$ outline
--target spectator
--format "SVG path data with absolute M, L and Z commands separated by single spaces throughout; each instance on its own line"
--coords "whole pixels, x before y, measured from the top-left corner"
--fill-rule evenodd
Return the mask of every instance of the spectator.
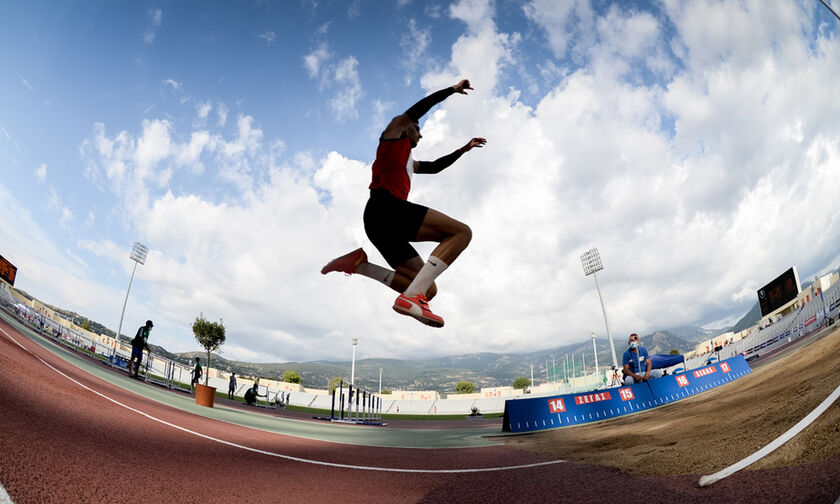
M 623 359 L 624 385 L 631 385 L 637 383 L 647 381 L 651 379 L 652 369 L 651 361 L 647 349 L 640 344 L 638 334 L 632 333 L 628 338 L 629 348 L 623 353 Z M 661 376 L 661 370 L 654 373 L 653 379 Z
M 199 357 L 195 357 L 195 366 L 192 375 L 191 388 L 194 388 L 195 384 L 197 384 L 201 378 L 203 374 L 202 368 Z
M 234 398 L 234 394 L 237 386 L 237 382 L 235 374 L 235 372 L 232 372 L 230 377 L 229 380 L 229 387 L 228 396 L 229 400 Z
M 151 329 L 153 328 L 153 323 L 151 320 L 147 320 L 145 325 L 139 327 L 135 337 L 131 340 L 132 352 L 128 365 L 128 375 L 137 378 L 139 369 L 142 361 L 142 353 L 144 349 L 150 352 L 150 349 L 147 343 Z M 132 375 L 132 369 L 134 366 L 134 371 Z M 135 365 L 135 358 L 136 360 L 136 368 Z

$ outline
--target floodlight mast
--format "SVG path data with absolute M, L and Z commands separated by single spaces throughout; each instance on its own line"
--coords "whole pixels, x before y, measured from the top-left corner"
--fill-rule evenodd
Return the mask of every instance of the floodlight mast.
M 603 270 L 603 265 L 597 248 L 592 248 L 581 255 L 581 260 L 585 276 L 592 275 L 595 281 L 596 287 L 599 297 L 605 322 L 606 329 L 610 345 L 612 359 L 614 368 L 618 368 L 614 343 L 611 335 L 608 318 L 603 299 L 597 279 L 597 272 Z
M 125 310 L 131 287 L 136 270 L 137 264 L 144 264 L 149 250 L 146 246 L 139 242 L 135 242 L 129 257 L 135 262 L 130 279 L 120 318 L 120 319 L 114 345 L 114 355 L 116 355 L 116 349 L 119 342 L 124 315 Z
M 355 378 L 355 361 L 356 347 L 358 343 L 358 338 L 354 337 L 352 340 L 353 351 L 352 352 L 351 377 L 350 384 L 355 386 L 354 380 Z

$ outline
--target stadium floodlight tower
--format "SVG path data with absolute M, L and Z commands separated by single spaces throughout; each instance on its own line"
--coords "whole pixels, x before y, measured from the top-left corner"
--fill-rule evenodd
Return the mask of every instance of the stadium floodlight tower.
M 350 384 L 355 385 L 354 379 L 355 377 L 355 363 L 356 347 L 358 343 L 358 338 L 354 337 L 352 340 L 353 349 L 352 354 L 351 375 L 351 379 Z
M 136 270 L 137 264 L 145 264 L 149 249 L 146 246 L 139 242 L 135 242 L 129 257 L 135 262 L 130 279 L 120 318 L 119 324 L 114 346 L 114 354 L 116 354 L 116 350 L 119 340 L 125 310 L 131 287 Z
M 603 265 L 597 248 L 592 248 L 581 255 L 581 260 L 585 276 L 592 275 L 595 281 L 596 287 L 599 297 L 605 322 L 606 329 L 610 345 L 612 359 L 614 368 L 618 368 L 615 349 L 609 326 L 608 318 L 603 299 L 597 279 L 597 272 L 603 270 Z

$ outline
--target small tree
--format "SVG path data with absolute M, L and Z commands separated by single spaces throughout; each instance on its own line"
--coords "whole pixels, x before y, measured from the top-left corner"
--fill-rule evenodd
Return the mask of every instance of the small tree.
M 384 395 L 390 395 L 392 393 L 390 389 L 382 389 L 381 394 Z
M 225 341 L 225 328 L 221 319 L 218 323 L 209 321 L 201 314 L 195 320 L 192 326 L 196 341 L 207 351 L 207 360 L 206 365 L 207 369 L 204 374 L 205 378 L 205 387 L 208 384 L 211 352 L 218 350 Z
M 679 355 L 681 353 L 680 350 L 676 349 L 671 349 L 670 351 L 670 355 Z
M 302 380 L 300 375 L 296 371 L 292 370 L 286 370 L 283 376 L 283 381 L 289 383 L 293 383 L 300 384 Z
M 527 377 L 521 376 L 514 380 L 512 385 L 514 389 L 526 389 L 531 385 L 531 381 Z
M 456 389 L 457 393 L 462 394 L 467 394 L 475 392 L 475 386 L 472 382 L 466 381 L 459 381 L 456 385 Z
M 335 377 L 330 380 L 328 393 L 331 394 L 339 385 L 339 383 L 344 379 L 341 377 Z

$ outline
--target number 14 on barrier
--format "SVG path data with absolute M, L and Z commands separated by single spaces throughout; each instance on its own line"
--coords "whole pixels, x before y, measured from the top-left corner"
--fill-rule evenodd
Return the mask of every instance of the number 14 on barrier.
M 555 399 L 550 399 L 548 402 L 551 413 L 565 412 L 565 407 L 564 402 L 562 398 L 557 398 Z

